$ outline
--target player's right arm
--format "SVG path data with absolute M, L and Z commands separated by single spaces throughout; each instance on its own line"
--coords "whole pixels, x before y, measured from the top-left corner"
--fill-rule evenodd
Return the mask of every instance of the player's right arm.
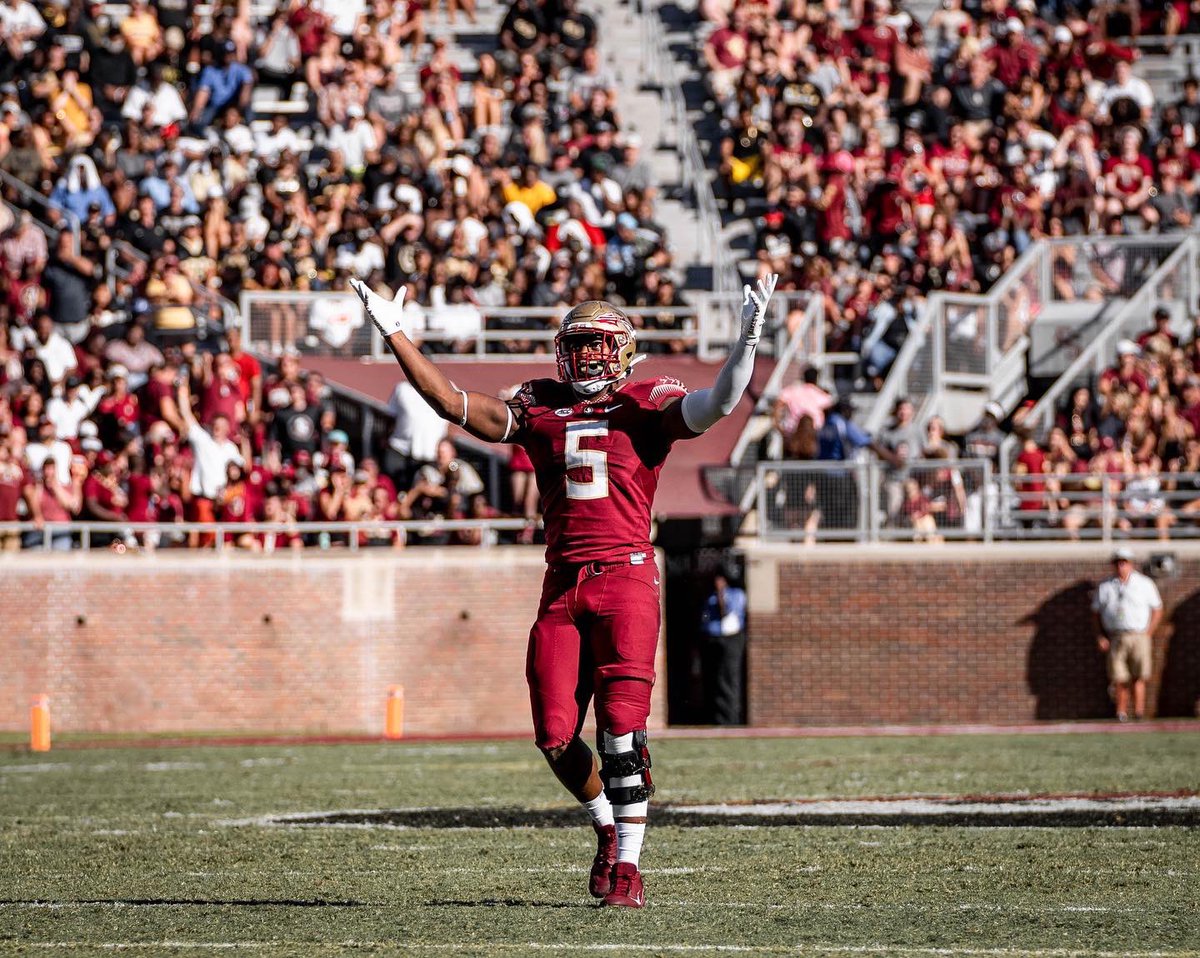
M 458 424 L 478 438 L 493 442 L 506 442 L 517 432 L 519 412 L 497 397 L 460 389 L 446 377 L 442 371 L 422 353 L 403 331 L 403 303 L 407 287 L 400 287 L 391 302 L 375 293 L 359 280 L 351 279 L 351 286 L 362 301 L 367 314 L 384 338 L 408 380 L 422 397 L 441 418 Z

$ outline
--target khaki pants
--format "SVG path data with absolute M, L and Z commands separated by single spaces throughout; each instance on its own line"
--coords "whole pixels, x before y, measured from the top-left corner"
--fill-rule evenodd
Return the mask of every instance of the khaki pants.
M 1149 634 L 1142 632 L 1115 633 L 1111 638 L 1107 664 L 1110 681 L 1117 684 L 1125 684 L 1135 680 L 1149 679 L 1152 668 L 1151 641 Z

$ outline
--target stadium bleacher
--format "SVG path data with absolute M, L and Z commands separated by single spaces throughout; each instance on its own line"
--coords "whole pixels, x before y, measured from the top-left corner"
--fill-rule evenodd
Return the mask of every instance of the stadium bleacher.
M 637 305 L 649 351 L 671 352 L 693 337 L 694 313 L 682 314 L 670 243 L 655 214 L 656 178 L 636 135 L 623 129 L 614 75 L 596 53 L 596 21 L 572 5 L 465 6 L 463 29 L 418 4 L 297 2 L 194 6 L 140 2 L 64 8 L 21 2 L 0 7 L 0 27 L 9 39 L 0 68 L 4 310 L 0 401 L 5 469 L 0 521 L 37 520 L 285 522 L 489 518 L 504 500 L 492 474 L 487 492 L 396 488 L 373 458 L 396 464 L 391 480 L 408 481 L 429 458 L 399 462 L 362 427 L 363 413 L 298 361 L 297 353 L 353 356 L 374 350 L 357 301 L 338 296 L 353 275 L 381 288 L 408 285 L 414 334 L 432 350 L 543 351 L 557 311 L 590 297 Z M 232 429 L 222 465 L 201 496 L 195 438 L 223 416 Z M 69 547 L 77 538 L 27 530 L 26 544 Z M 229 542 L 252 549 L 278 546 L 258 532 L 229 533 Z M 529 343 L 530 319 L 504 326 L 513 311 L 540 306 Z M 293 547 L 330 540 L 288 531 L 280 541 Z M 369 544 L 401 544 L 403 533 L 391 528 Z M 200 425 L 189 429 L 181 403 L 192 401 Z M 162 541 L 212 542 L 192 531 Z M 116 537 L 131 546 L 152 542 L 131 532 Z M 442 529 L 421 539 L 455 541 Z

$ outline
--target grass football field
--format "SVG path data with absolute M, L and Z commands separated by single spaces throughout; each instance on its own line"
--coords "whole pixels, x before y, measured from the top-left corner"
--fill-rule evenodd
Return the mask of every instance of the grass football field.
M 324 954 L 370 951 L 411 955 L 869 955 L 1106 956 L 1132 958 L 1200 956 L 1200 834 L 1195 819 L 1148 827 L 1117 815 L 1102 823 L 980 816 L 952 826 L 915 816 L 893 825 L 718 823 L 660 812 L 642 855 L 649 905 L 642 911 L 598 908 L 585 892 L 593 841 L 590 827 L 564 825 L 566 800 L 530 743 L 422 743 L 61 749 L 42 756 L 0 749 L 0 954 Z M 676 805 L 907 796 L 972 796 L 963 809 L 981 808 L 982 796 L 1182 793 L 1185 803 L 1200 785 L 1200 731 L 1146 733 L 782 739 L 656 739 L 652 744 L 659 801 Z M 337 812 L 338 826 L 286 815 Z

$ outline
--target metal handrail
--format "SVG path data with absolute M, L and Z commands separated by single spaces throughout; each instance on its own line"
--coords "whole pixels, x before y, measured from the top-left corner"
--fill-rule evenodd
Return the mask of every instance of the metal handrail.
M 1006 366 L 1015 354 L 1028 350 L 1028 334 L 1021 336 L 1003 353 L 994 348 L 994 328 L 1000 307 L 1018 284 L 1033 275 L 1041 303 L 1053 302 L 1052 277 L 1048 268 L 1054 249 L 1066 246 L 1082 248 L 1101 244 L 1114 247 L 1163 246 L 1178 245 L 1190 240 L 1181 234 L 1112 237 L 1087 235 L 1038 240 L 1029 247 L 987 293 L 981 295 L 935 292 L 928 296 L 915 324 L 894 362 L 865 422 L 865 430 L 873 433 L 883 427 L 896 400 L 904 393 L 909 374 L 924 348 L 932 351 L 930 391 L 923 410 L 918 411 L 922 418 L 940 402 L 948 378 L 958 384 L 970 383 L 989 390 L 994 374 Z M 950 304 L 987 309 L 989 347 L 983 373 L 977 374 L 948 373 L 945 367 L 945 344 L 942 317 Z
M 866 461 L 794 460 L 760 462 L 757 466 L 756 486 L 758 499 L 758 537 L 762 540 L 852 540 L 866 545 L 912 536 L 914 531 L 889 524 L 896 516 L 890 516 L 880 502 L 880 490 L 885 481 L 895 478 L 894 470 L 885 463 L 873 459 Z M 852 494 L 856 515 L 855 525 L 839 525 L 829 521 L 810 531 L 802 526 L 770 527 L 765 520 L 768 515 L 768 499 L 780 479 L 790 474 L 804 476 L 816 483 L 819 477 L 853 479 L 854 487 Z M 938 528 L 937 535 L 946 538 L 968 538 L 991 542 L 994 529 L 994 511 L 985 492 L 992 484 L 991 461 L 984 459 L 936 460 L 909 460 L 903 467 L 909 476 L 948 470 L 957 473 L 961 482 L 964 473 L 979 477 L 973 492 L 982 496 L 979 527 L 968 527 L 964 510 L 961 525 Z
M 556 307 L 477 307 L 482 328 L 465 333 L 435 329 L 414 329 L 410 335 L 416 340 L 427 343 L 473 342 L 473 348 L 469 352 L 445 354 L 438 359 L 477 361 L 481 359 L 521 361 L 546 358 L 547 353 L 494 353 L 487 350 L 489 344 L 519 339 L 542 343 L 550 343 L 558 331 L 552 323 L 560 319 L 566 310 Z M 640 341 L 696 343 L 696 352 L 704 359 L 708 356 L 712 332 L 707 328 L 702 307 L 685 305 L 673 307 L 626 307 L 625 312 L 634 317 L 653 317 L 668 313 L 682 320 L 691 320 L 696 328 L 665 330 L 649 329 L 639 330 L 637 336 Z M 300 304 L 326 297 L 346 297 L 350 294 L 338 292 L 266 291 L 244 290 L 241 295 L 239 315 L 244 338 L 249 343 L 256 341 L 249 326 L 253 307 L 264 304 Z M 379 359 L 389 357 L 388 349 L 382 338 L 364 318 L 362 328 L 371 341 L 367 357 Z M 488 323 L 497 320 L 522 320 L 529 324 L 487 329 Z M 437 310 L 421 306 L 421 316 L 435 317 Z
M 1143 494 L 1139 490 L 1129 491 L 1128 484 L 1146 477 L 1137 473 L 1073 473 L 1065 475 L 1010 475 L 1001 479 L 999 492 L 1001 520 L 995 531 L 996 538 L 1011 539 L 1095 538 L 1108 542 L 1118 535 L 1126 537 L 1163 537 L 1164 531 L 1178 538 L 1200 538 L 1200 473 L 1160 473 L 1152 475 L 1161 482 L 1159 490 Z M 1151 510 L 1133 509 L 1128 506 L 1134 499 L 1145 497 L 1162 503 Z M 1194 516 L 1197 526 L 1174 529 L 1175 521 Z M 1168 530 L 1159 529 L 1155 523 L 1161 515 L 1169 517 Z M 1178 488 L 1180 482 L 1194 485 L 1191 491 Z M 1074 521 L 1068 526 L 1059 522 L 1068 517 Z M 1039 508 L 1025 508 L 1029 502 L 1037 502 Z M 1039 489 L 1028 488 L 1036 483 L 1048 488 Z M 1186 507 L 1198 503 L 1194 513 Z M 1134 522 L 1149 523 L 1141 527 L 1133 526 Z
M 74 214 L 51 204 L 48 197 L 6 171 L 0 169 L 0 184 L 16 191 L 31 205 L 35 205 L 62 218 L 73 237 L 73 253 L 78 256 L 81 250 L 80 243 L 80 221 Z M 32 210 L 16 207 L 17 212 L 28 212 L 42 231 L 52 238 L 56 238 L 63 227 L 52 222 L 47 218 L 33 216 Z
M 1148 314 L 1146 299 L 1153 299 L 1157 285 L 1189 256 L 1195 257 L 1200 247 L 1195 236 L 1187 236 L 1147 279 L 1140 288 L 1108 322 L 1101 330 L 1095 332 L 1092 339 L 1028 413 L 1024 421 L 1030 424 L 1046 424 L 1051 422 L 1060 398 L 1111 348 L 1111 341 L 1130 319 L 1139 314 Z M 1013 457 L 1019 438 L 1010 434 L 1000 448 L 1001 471 L 1006 471 Z
M 210 546 L 218 551 L 231 547 L 225 540 L 226 535 L 269 534 L 299 536 L 343 535 L 348 537 L 347 547 L 351 551 L 359 550 L 358 536 L 362 533 L 412 533 L 422 535 L 467 531 L 522 531 L 531 527 L 540 527 L 540 523 L 522 519 L 447 519 L 435 518 L 419 520 L 336 522 L 322 521 L 287 523 L 257 522 L 180 522 L 176 523 L 84 521 L 35 523 L 31 522 L 0 522 L 0 535 L 38 533 L 44 548 L 49 548 L 54 537 L 64 535 L 79 536 L 82 550 L 91 549 L 91 537 L 98 535 L 128 536 L 197 534 L 216 537 Z M 492 545 L 481 536 L 480 547 Z

